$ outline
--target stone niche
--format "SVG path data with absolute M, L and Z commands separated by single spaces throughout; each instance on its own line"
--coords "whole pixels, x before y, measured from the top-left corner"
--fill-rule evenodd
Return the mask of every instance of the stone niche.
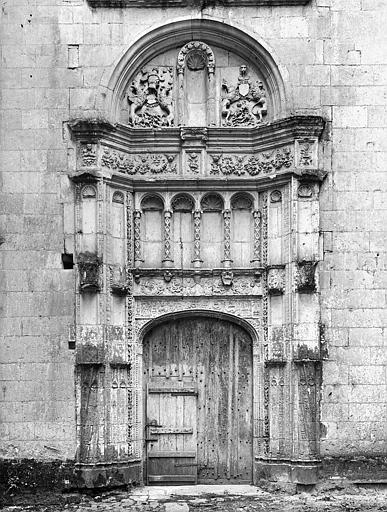
M 240 57 L 219 47 L 209 45 L 202 41 L 191 41 L 182 47 L 171 50 L 151 60 L 130 79 L 125 95 L 122 99 L 120 122 L 135 128 L 162 128 L 182 126 L 198 127 L 209 126 L 236 127 L 253 127 L 261 125 L 273 119 L 273 109 L 267 94 L 266 85 L 260 71 Z
M 142 342 L 146 333 L 167 319 L 205 315 L 242 324 L 251 335 L 254 384 L 252 401 L 254 430 L 251 434 L 255 483 L 261 478 L 311 484 L 315 482 L 319 463 L 319 392 L 322 356 L 318 274 L 319 242 L 319 186 L 325 175 L 321 165 L 323 119 L 315 116 L 285 116 L 279 73 L 263 50 L 233 28 L 215 22 L 192 20 L 188 24 L 163 28 L 144 44 L 149 56 L 139 64 L 135 58 L 115 75 L 112 123 L 97 119 L 70 121 L 72 144 L 76 151 L 76 164 L 70 175 L 74 188 L 76 289 L 75 294 L 76 321 L 71 330 L 71 343 L 75 346 L 78 458 L 79 468 L 88 486 L 146 481 L 147 456 L 144 417 L 143 360 Z M 187 42 L 187 33 L 194 25 L 198 37 Z M 257 56 L 254 62 L 242 56 Z

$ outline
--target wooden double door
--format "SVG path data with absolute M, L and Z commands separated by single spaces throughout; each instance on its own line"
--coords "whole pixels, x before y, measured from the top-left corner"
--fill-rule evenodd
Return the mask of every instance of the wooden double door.
M 252 341 L 247 332 L 237 325 L 227 321 L 208 317 L 193 317 L 173 320 L 157 326 L 146 335 L 143 348 L 144 366 L 146 473 L 148 483 L 182 484 L 187 483 L 252 483 Z

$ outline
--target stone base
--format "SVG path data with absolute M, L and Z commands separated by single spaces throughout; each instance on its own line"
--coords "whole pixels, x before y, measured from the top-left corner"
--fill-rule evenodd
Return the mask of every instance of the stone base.
M 314 485 L 318 482 L 320 461 L 303 462 L 295 461 L 265 460 L 260 460 L 255 462 L 255 481 L 256 485 L 260 480 L 267 480 L 272 482 L 285 483 L 289 483 L 305 485 Z
M 77 464 L 75 470 L 77 476 L 78 488 L 116 487 L 121 486 L 141 483 L 141 462 L 137 460 L 138 461 L 132 461 L 120 463 L 102 464 Z
M 7 493 L 33 492 L 37 491 L 60 492 L 73 489 L 107 487 L 115 487 L 141 483 L 141 462 L 137 460 L 107 464 L 78 464 L 73 461 L 62 461 L 58 460 L 48 461 L 42 461 L 31 459 L 0 459 L 0 495 Z

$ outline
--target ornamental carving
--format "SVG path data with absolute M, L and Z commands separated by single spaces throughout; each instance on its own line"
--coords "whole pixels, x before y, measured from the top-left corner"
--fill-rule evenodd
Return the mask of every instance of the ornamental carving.
M 186 65 L 190 70 L 195 71 L 203 69 L 207 67 L 209 75 L 215 73 L 215 58 L 212 49 L 205 43 L 201 41 L 191 41 L 181 48 L 177 60 L 177 68 L 178 74 L 183 74 Z
M 248 67 L 243 63 L 240 67 L 238 80 L 236 86 L 230 86 L 225 79 L 222 83 L 222 126 L 238 127 L 243 126 L 254 126 L 262 124 L 267 113 L 266 92 L 262 82 L 253 80 L 248 73 Z
M 144 175 L 149 174 L 153 175 L 162 174 L 177 174 L 177 166 L 175 161 L 176 155 L 170 154 L 130 154 L 126 155 L 120 152 L 106 148 L 104 148 L 101 161 L 103 166 L 111 170 L 130 175 Z
M 198 281 L 192 277 L 180 278 L 175 278 L 167 281 L 162 278 L 145 278 L 135 285 L 134 290 L 134 295 L 139 296 L 172 296 L 176 295 L 187 296 L 227 296 L 240 295 L 244 296 L 251 295 L 262 295 L 260 280 L 255 277 L 235 276 L 230 272 L 230 280 L 227 275 L 223 275 L 219 278 L 202 278 Z
M 200 169 L 200 153 L 196 152 L 188 152 L 186 153 L 187 157 L 187 169 L 188 173 L 194 174 L 198 174 Z
M 127 96 L 129 104 L 129 124 L 134 127 L 145 128 L 156 128 L 174 126 L 174 120 L 172 100 L 173 80 L 173 71 L 172 67 L 155 67 L 151 69 L 142 69 L 137 75 L 130 85 Z
M 116 295 L 119 295 L 123 296 L 127 294 L 130 290 L 127 272 L 126 268 L 116 265 L 109 266 L 110 276 L 110 284 L 111 292 Z
M 100 270 L 102 263 L 100 258 L 96 255 L 92 253 L 87 252 L 79 254 L 78 269 L 79 271 L 80 289 L 81 292 L 94 292 L 100 290 Z
M 260 174 L 267 174 L 279 171 L 282 169 L 286 169 L 291 167 L 293 163 L 293 155 L 290 147 L 287 147 L 269 152 L 264 152 L 257 155 L 229 155 L 215 154 L 211 155 L 212 161 L 210 165 L 211 169 L 209 174 L 216 175 L 221 174 L 226 176 L 231 175 L 241 176 L 245 175 L 256 176 Z
M 97 164 L 97 146 L 94 144 L 87 143 L 89 144 L 82 144 L 80 148 L 81 158 L 81 166 L 85 167 L 89 167 L 96 166 Z
M 135 304 L 135 317 L 146 319 L 153 319 L 165 314 L 183 311 L 192 311 L 196 310 L 205 311 L 217 311 L 235 315 L 239 317 L 249 319 L 254 319 L 254 324 L 259 327 L 260 302 L 255 299 L 235 299 L 232 301 L 226 298 L 201 298 L 185 298 L 184 300 L 172 301 L 169 299 L 158 298 L 154 300 L 150 298 L 136 299 Z M 140 321 L 136 323 L 141 327 Z
M 268 270 L 267 279 L 267 285 L 269 293 L 273 294 L 277 294 L 284 293 L 285 285 L 285 268 L 272 268 Z

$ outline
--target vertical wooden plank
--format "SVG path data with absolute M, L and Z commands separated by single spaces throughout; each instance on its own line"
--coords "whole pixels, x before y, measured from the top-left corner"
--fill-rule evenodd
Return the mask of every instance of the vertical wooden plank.
M 227 471 L 227 478 L 230 479 L 231 477 L 231 466 L 232 462 L 231 458 L 232 442 L 232 404 L 233 378 L 233 374 L 232 370 L 233 366 L 233 348 L 233 336 L 232 327 L 230 324 L 229 333 L 229 358 L 228 363 L 229 375 L 228 380 L 227 401 L 228 405 L 227 410 Z

